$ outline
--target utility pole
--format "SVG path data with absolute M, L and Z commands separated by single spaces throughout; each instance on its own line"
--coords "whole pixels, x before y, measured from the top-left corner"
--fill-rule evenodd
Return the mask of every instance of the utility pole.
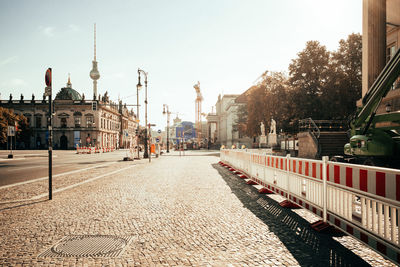
M 49 159 L 48 157 L 49 167 L 49 200 L 53 199 L 52 198 L 52 112 L 53 114 L 52 105 L 52 69 L 48 68 L 45 75 L 45 81 L 46 85 L 45 92 L 45 96 L 49 96 L 48 127 L 48 151 Z

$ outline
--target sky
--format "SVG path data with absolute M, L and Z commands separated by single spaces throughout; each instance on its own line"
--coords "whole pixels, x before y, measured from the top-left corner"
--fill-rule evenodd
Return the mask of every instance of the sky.
M 168 105 L 173 118 L 177 116 L 185 120 L 194 122 L 196 93 L 193 85 L 199 81 L 203 97 L 202 112 L 209 113 L 216 102 L 219 94 L 241 94 L 251 87 L 264 71 L 287 71 L 290 63 L 305 46 L 306 41 L 316 40 L 332 51 L 337 49 L 339 40 L 344 39 L 351 33 L 362 33 L 362 0 L 167 0 L 150 0 L 146 1 L 126 0 L 104 1 L 73 0 L 65 1 L 57 0 L 25 1 L 0 0 L 0 87 L 1 99 L 8 99 L 11 92 L 14 99 L 20 99 L 21 92 L 26 99 L 31 99 L 32 93 L 41 100 L 45 87 L 44 76 L 47 68 L 51 66 L 53 74 L 53 96 L 66 85 L 69 72 L 73 88 L 88 98 L 93 95 L 93 83 L 89 76 L 94 53 L 93 34 L 94 22 L 97 29 L 97 58 L 100 75 L 98 82 L 98 93 L 102 95 L 107 91 L 113 101 L 120 99 L 127 104 L 136 104 L 137 68 L 148 71 L 148 120 L 159 129 L 165 128 L 167 119 L 162 113 L 164 104 Z M 144 123 L 144 101 L 145 93 L 143 89 L 139 92 L 140 112 L 140 124 Z

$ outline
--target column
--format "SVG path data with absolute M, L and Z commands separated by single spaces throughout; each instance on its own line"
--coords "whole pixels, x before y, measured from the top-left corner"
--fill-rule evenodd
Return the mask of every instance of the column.
M 363 21 L 362 44 L 362 96 L 364 96 L 379 74 L 384 67 L 386 62 L 386 0 L 363 0 Z

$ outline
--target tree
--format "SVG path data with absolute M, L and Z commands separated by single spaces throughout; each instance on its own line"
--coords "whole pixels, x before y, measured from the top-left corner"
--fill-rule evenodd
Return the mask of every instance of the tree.
M 360 34 L 350 34 L 346 40 L 340 40 L 338 50 L 333 52 L 329 51 L 317 41 L 310 41 L 306 43 L 305 49 L 297 54 L 297 58 L 293 59 L 289 67 L 289 78 L 283 72 L 271 72 L 265 71 L 261 77 L 261 81 L 251 90 L 247 98 L 247 114 L 239 111 L 238 126 L 244 128 L 248 136 L 258 136 L 260 132 L 260 123 L 263 122 L 268 128 L 272 117 L 276 120 L 278 128 L 291 133 L 296 132 L 298 128 L 298 120 L 310 117 L 314 119 L 346 119 L 356 110 L 356 101 L 361 98 L 361 65 L 362 39 Z M 247 117 L 246 126 L 242 121 Z
M 298 58 L 292 60 L 292 62 L 289 66 L 289 83 L 292 88 L 291 95 L 291 106 L 294 112 L 294 117 L 297 119 L 301 119 L 309 117 L 316 119 L 322 119 L 322 115 L 321 111 L 323 107 L 321 96 L 328 79 L 329 72 L 330 52 L 317 41 L 308 41 L 304 50 L 298 53 Z
M 265 72 L 261 80 L 249 96 L 248 101 L 248 105 L 247 134 L 250 136 L 256 136 L 260 134 L 260 123 L 262 122 L 269 128 L 272 117 L 277 123 L 277 127 L 286 131 L 288 129 L 290 120 L 292 116 L 290 112 L 290 108 L 288 102 L 288 87 L 287 76 L 281 72 Z
M 323 92 L 324 114 L 325 119 L 346 119 L 356 110 L 356 101 L 361 98 L 362 84 L 361 77 L 362 67 L 361 69 L 362 59 L 362 38 L 360 34 L 352 34 L 348 36 L 347 40 L 340 40 L 338 50 L 333 52 L 332 55 L 330 67 L 330 75 L 329 80 Z
M 13 110 L 5 108 L 0 107 L 0 143 L 3 144 L 7 142 L 7 130 L 8 126 L 13 126 L 18 125 L 18 129 L 16 132 L 16 138 L 17 142 L 22 142 L 26 145 L 28 145 L 30 140 L 31 133 L 32 133 L 30 128 L 26 117 L 22 115 L 18 115 L 13 112 Z
M 247 128 L 248 112 L 247 103 L 245 103 L 243 104 L 238 106 L 237 113 L 237 117 L 236 117 L 234 126 L 234 130 L 239 132 L 239 136 L 242 136 L 247 135 Z

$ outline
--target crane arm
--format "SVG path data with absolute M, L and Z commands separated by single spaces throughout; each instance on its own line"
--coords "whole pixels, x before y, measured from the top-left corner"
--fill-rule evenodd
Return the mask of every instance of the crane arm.
M 362 128 L 362 133 L 365 134 L 370 126 L 374 118 L 377 109 L 382 100 L 387 94 L 390 91 L 391 87 L 400 74 L 400 50 L 399 48 L 392 58 L 386 65 L 377 78 L 371 87 L 363 98 L 363 106 L 353 120 L 351 124 L 353 129 L 358 128 Z

